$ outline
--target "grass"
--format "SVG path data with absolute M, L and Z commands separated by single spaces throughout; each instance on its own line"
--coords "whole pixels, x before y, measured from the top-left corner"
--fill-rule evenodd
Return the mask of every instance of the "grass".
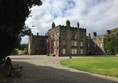
M 72 68 L 79 70 L 85 71 L 89 72 L 94 73 L 105 75 L 111 76 L 118 77 L 118 57 L 97 57 L 95 58 L 81 58 L 67 59 L 60 61 L 61 64 L 69 67 Z

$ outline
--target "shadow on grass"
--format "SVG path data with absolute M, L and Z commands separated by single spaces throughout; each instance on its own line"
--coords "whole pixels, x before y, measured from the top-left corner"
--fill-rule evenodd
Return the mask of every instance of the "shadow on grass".
M 99 77 L 91 75 L 92 74 L 87 74 L 79 72 L 72 72 L 66 69 L 59 69 L 48 66 L 39 66 L 26 62 L 19 62 L 13 61 L 13 63 L 18 64 L 23 66 L 23 68 L 22 77 L 12 77 L 8 78 L 8 79 L 7 83 L 118 83 L 118 81 L 112 81 L 112 80 Z

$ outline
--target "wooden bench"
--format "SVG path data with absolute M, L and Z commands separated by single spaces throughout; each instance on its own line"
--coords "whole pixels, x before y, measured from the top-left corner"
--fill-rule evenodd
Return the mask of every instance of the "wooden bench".
M 22 66 L 20 66 L 17 64 L 15 65 L 11 65 L 11 68 L 10 75 L 14 77 L 18 77 L 22 76 Z

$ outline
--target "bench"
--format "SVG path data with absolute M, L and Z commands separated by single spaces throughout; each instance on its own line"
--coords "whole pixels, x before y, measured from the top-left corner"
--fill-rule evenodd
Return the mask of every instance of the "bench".
M 17 64 L 13 65 L 11 65 L 11 67 L 10 76 L 17 77 L 23 76 L 22 75 L 22 66 L 20 66 Z

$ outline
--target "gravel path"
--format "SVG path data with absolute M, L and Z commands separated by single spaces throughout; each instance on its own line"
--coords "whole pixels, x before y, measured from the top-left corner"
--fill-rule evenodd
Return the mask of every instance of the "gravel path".
M 9 78 L 8 82 L 6 83 L 118 83 L 118 78 L 111 77 L 107 76 L 98 75 L 84 72 L 69 68 L 66 67 L 59 64 L 59 61 L 68 57 L 52 57 L 41 55 L 42 56 L 35 55 L 33 56 L 10 56 L 13 62 L 13 65 L 15 62 L 15 64 L 19 63 L 18 64 L 23 66 L 23 73 L 22 77 L 15 77 Z

